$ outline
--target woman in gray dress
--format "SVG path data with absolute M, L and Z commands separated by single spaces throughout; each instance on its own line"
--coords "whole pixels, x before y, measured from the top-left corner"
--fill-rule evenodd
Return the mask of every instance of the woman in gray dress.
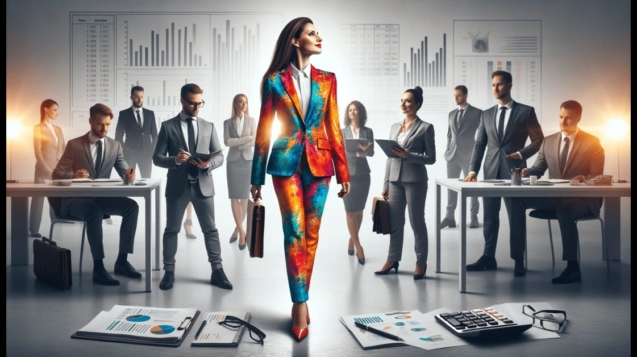
M 35 125 L 33 134 L 34 146 L 36 161 L 34 183 L 43 183 L 45 179 L 52 180 L 52 173 L 63 154 L 65 149 L 65 142 L 62 131 L 60 127 L 51 123 L 57 119 L 59 106 L 57 102 L 51 99 L 47 99 L 41 103 L 40 110 L 40 123 Z M 39 231 L 42 215 L 44 197 L 33 197 L 31 201 L 29 224 L 30 236 L 39 238 L 41 235 Z M 49 212 L 53 218 L 53 211 Z
M 232 113 L 231 118 L 224 121 L 224 143 L 229 149 L 226 160 L 228 189 L 229 197 L 231 201 L 231 207 L 236 226 L 230 238 L 230 244 L 239 239 L 238 246 L 242 251 L 246 245 L 246 231 L 242 225 L 247 213 L 247 206 L 250 190 L 250 180 L 253 155 L 253 151 L 257 128 L 255 120 L 249 116 L 248 103 L 248 99 L 246 95 L 242 94 L 238 94 L 233 98 Z
M 359 233 L 363 218 L 363 214 L 370 187 L 370 168 L 366 157 L 374 156 L 374 139 L 372 129 L 365 126 L 367 119 L 366 109 L 360 101 L 352 101 L 346 108 L 344 123 L 345 127 L 342 130 L 342 136 L 345 141 L 346 153 L 350 178 L 350 193 L 343 198 L 345 207 L 347 224 L 350 235 L 348 246 L 348 254 L 353 256 L 355 251 L 360 264 L 365 264 L 365 257 L 363 248 L 360 242 Z M 359 143 L 353 147 L 347 145 L 348 139 L 366 139 L 365 143 Z

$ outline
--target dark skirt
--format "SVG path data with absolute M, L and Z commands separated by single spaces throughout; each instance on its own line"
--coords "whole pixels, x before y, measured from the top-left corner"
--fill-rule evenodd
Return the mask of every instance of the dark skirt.
M 350 191 L 348 195 L 343 198 L 344 203 L 346 212 L 354 212 L 363 211 L 365 207 L 370 188 L 371 181 L 369 172 L 361 175 L 356 175 L 350 176 Z
M 241 154 L 236 161 L 226 161 L 227 171 L 228 194 L 230 199 L 248 199 L 250 192 L 250 180 L 252 164 L 252 160 L 245 160 Z

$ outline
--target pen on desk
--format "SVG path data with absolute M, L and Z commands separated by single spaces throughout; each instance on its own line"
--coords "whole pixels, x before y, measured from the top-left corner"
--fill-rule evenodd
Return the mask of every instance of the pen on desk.
M 400 341 L 404 342 L 404 340 L 403 339 L 399 337 L 377 329 L 370 327 L 367 325 L 357 322 L 354 324 L 358 327 L 373 333 L 396 341 Z
M 198 339 L 201 332 L 207 323 L 207 320 L 204 320 L 202 323 L 195 336 L 195 340 L 197 340 Z

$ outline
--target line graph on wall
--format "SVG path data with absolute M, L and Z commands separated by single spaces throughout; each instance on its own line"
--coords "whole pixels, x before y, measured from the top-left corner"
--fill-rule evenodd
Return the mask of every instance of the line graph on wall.
M 237 92 L 247 94 L 254 112 L 258 112 L 260 79 L 268 64 L 268 49 L 273 48 L 278 34 L 276 30 L 281 21 L 281 13 L 225 13 L 201 12 L 190 13 L 71 13 L 71 127 L 85 127 L 89 107 L 99 102 L 111 107 L 115 113 L 130 106 L 130 88 L 136 84 L 145 88 L 145 107 L 155 111 L 157 117 L 161 121 L 174 117 L 181 109 L 179 98 L 181 86 L 186 83 L 196 83 L 204 90 L 203 97 L 206 104 L 200 111 L 200 117 L 218 123 L 230 116 L 232 99 Z

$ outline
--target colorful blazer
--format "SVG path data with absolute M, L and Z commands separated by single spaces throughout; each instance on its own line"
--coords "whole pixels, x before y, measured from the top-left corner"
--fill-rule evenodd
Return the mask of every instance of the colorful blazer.
M 263 185 L 265 181 L 265 174 L 288 177 L 294 174 L 298 167 L 304 150 L 311 172 L 315 177 L 328 177 L 336 174 L 338 184 L 350 181 L 343 140 L 340 129 L 337 104 L 336 79 L 334 74 L 311 67 L 311 90 L 310 101 L 305 118 L 302 117 L 300 102 L 296 93 L 290 66 L 269 76 L 263 84 L 262 103 L 255 144 L 252 168 L 251 181 L 252 185 Z M 272 124 L 276 114 L 280 123 L 280 132 L 273 143 L 269 163 L 268 158 Z

